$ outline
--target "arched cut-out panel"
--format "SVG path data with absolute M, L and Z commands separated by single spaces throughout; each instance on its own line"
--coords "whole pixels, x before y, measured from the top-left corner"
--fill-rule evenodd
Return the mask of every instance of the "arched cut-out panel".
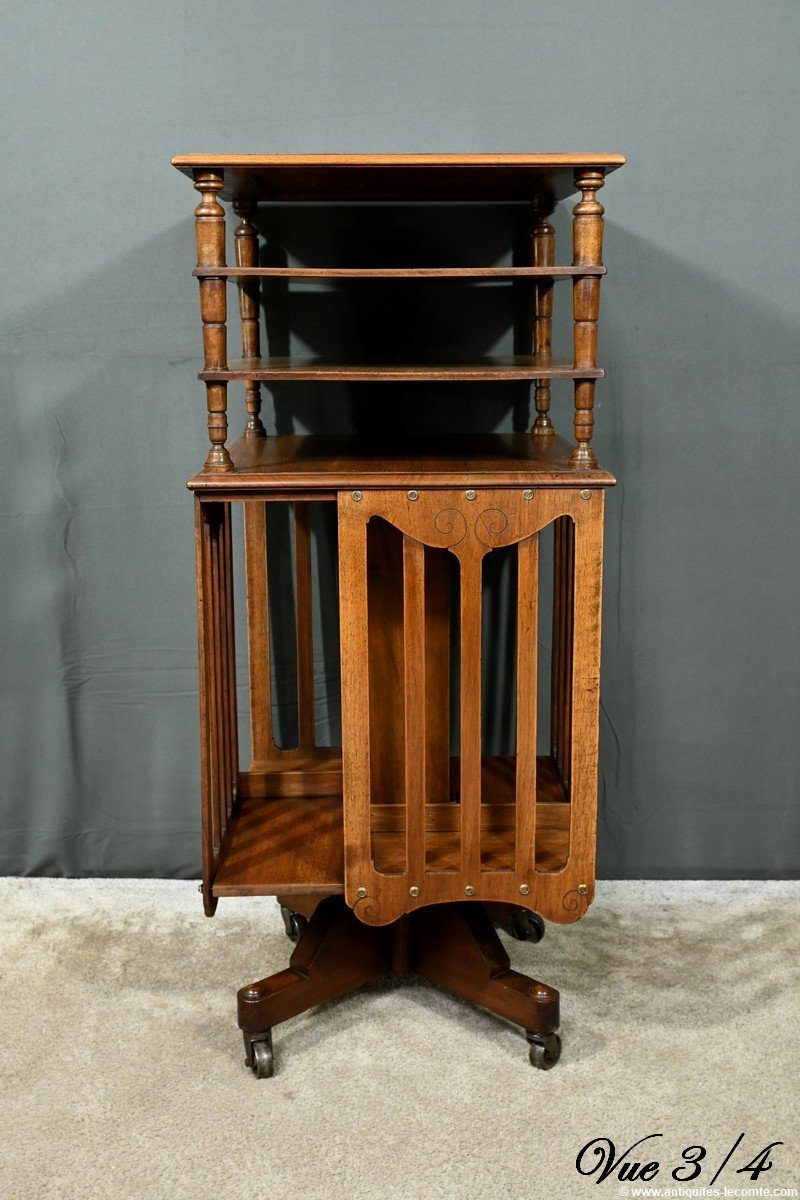
M 565 895 L 589 896 L 593 879 L 594 783 L 585 746 L 596 745 L 596 634 L 599 629 L 599 542 L 603 500 L 600 492 L 466 489 L 462 491 L 341 493 L 339 497 L 343 688 L 345 895 L 361 919 L 384 924 L 419 906 L 467 898 L 521 904 L 555 920 L 572 920 L 586 907 L 583 899 L 563 905 Z M 540 530 L 552 525 L 557 560 L 544 576 L 553 582 L 554 596 L 546 611 L 554 636 L 552 696 L 560 703 L 549 716 L 559 755 L 537 755 L 541 625 Z M 510 625 L 504 655 L 512 660 L 511 699 L 497 715 L 490 708 L 510 677 L 495 669 L 498 630 L 491 583 L 499 563 L 499 578 L 514 577 L 499 605 Z M 489 743 L 493 715 L 510 741 L 497 752 Z M 586 727 L 575 755 L 575 709 Z M 575 585 L 580 556 L 586 576 L 580 598 Z M 451 755 L 451 718 L 458 729 Z M 587 819 L 593 832 L 590 841 L 583 834 Z M 579 598 L 587 619 L 577 612 Z

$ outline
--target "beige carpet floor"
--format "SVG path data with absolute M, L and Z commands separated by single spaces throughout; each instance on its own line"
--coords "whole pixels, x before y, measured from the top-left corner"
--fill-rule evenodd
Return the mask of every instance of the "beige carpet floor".
M 4 880 L 0 882 L 1 1003 L 0 1196 L 5 1200 L 45 1197 L 196 1200 L 552 1200 L 619 1195 L 619 1183 L 579 1177 L 576 1154 L 591 1138 L 610 1137 L 619 1150 L 646 1134 L 660 1133 L 653 1156 L 663 1164 L 656 1184 L 675 1187 L 668 1174 L 686 1145 L 702 1143 L 710 1166 L 695 1182 L 706 1183 L 740 1132 L 746 1136 L 717 1186 L 750 1186 L 749 1176 L 733 1173 L 765 1144 L 780 1139 L 773 1168 L 752 1186 L 793 1187 L 800 1185 L 800 883 L 604 883 L 587 918 L 573 927 L 550 927 L 541 945 L 509 943 L 513 965 L 561 988 L 565 1053 L 555 1070 L 541 1073 L 528 1066 L 525 1041 L 514 1028 L 420 982 L 400 987 L 386 982 L 277 1028 L 275 1078 L 258 1082 L 245 1067 L 234 1015 L 236 988 L 285 965 L 290 948 L 273 900 L 223 900 L 213 921 L 203 918 L 195 885 L 177 882 Z

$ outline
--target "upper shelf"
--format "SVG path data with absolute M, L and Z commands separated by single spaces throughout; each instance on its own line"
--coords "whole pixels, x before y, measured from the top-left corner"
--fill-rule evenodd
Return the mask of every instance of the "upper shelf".
M 621 154 L 560 153 L 556 154 L 320 154 L 305 155 L 211 154 L 178 155 L 171 160 L 176 169 L 191 177 L 195 170 L 224 174 L 223 199 L 248 198 L 274 202 L 343 201 L 529 201 L 538 196 L 557 201 L 575 193 L 575 170 L 592 168 L 609 173 L 627 162 Z
M 508 381 L 542 379 L 598 379 L 604 377 L 604 371 L 596 367 L 575 367 L 571 361 L 536 355 L 491 355 L 469 362 L 386 363 L 355 362 L 346 363 L 306 357 L 291 358 L 283 357 L 241 359 L 231 361 L 226 368 L 211 368 L 201 371 L 198 377 L 205 382 L 240 380 L 263 381 L 363 381 L 367 382 L 462 381 Z
M 500 280 L 522 278 L 536 278 L 555 279 L 605 275 L 607 268 L 602 265 L 563 266 L 491 267 L 357 268 L 266 267 L 197 267 L 192 272 L 194 276 L 202 278 L 227 278 L 238 279 L 261 278 L 362 279 L 412 279 L 423 278 Z

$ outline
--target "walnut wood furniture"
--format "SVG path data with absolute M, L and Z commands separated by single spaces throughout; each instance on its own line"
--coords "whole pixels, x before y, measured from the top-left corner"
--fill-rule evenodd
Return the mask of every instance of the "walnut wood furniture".
M 222 896 L 277 895 L 296 947 L 286 970 L 240 990 L 237 1007 L 248 1063 L 259 1077 L 273 1073 L 272 1028 L 292 1016 L 389 973 L 415 972 L 523 1027 L 535 1066 L 552 1067 L 560 1055 L 558 992 L 513 970 L 494 925 L 539 939 L 544 919 L 566 924 L 583 916 L 594 894 L 603 501 L 614 477 L 598 466 L 592 445 L 597 329 L 602 263 L 603 208 L 596 194 L 624 158 L 611 154 L 507 155 L 187 155 L 172 160 L 200 193 L 195 213 L 209 442 L 206 464 L 188 485 L 195 495 L 201 704 L 203 899 L 209 917 Z M 457 360 L 333 361 L 260 354 L 261 286 L 270 279 L 412 279 L 416 288 L 436 287 L 436 280 L 495 280 L 529 290 L 533 353 Z M 530 223 L 528 260 L 514 265 L 391 266 L 374 267 L 260 266 L 258 225 L 269 228 L 270 204 L 340 201 L 501 201 L 527 205 Z M 387 445 L 369 437 L 268 436 L 261 415 L 262 384 L 292 381 L 394 381 L 399 405 L 417 381 L 531 381 L 535 414 L 529 434 L 434 437 Z M 315 502 L 335 506 L 338 542 L 342 749 L 316 745 L 314 711 L 312 509 Z M 487 644 L 482 618 L 488 561 L 509 554 L 515 579 L 513 756 L 487 753 L 481 712 L 492 703 L 481 667 Z M 292 747 L 276 744 L 270 646 L 275 584 L 269 587 L 270 505 L 291 512 L 293 572 L 283 583 L 294 604 L 297 736 Z M 251 761 L 240 764 L 234 614 L 233 513 L 242 510 Z M 552 355 L 553 288 L 562 280 L 572 287 L 573 353 L 566 361 Z M 558 202 L 574 194 L 571 263 L 557 265 L 551 216 Z M 557 436 L 551 412 L 551 382 L 574 382 L 573 441 Z M 242 357 L 227 357 L 227 284 L 237 284 Z M 228 384 L 243 383 L 243 435 L 228 442 Z M 232 238 L 234 265 L 228 264 L 224 200 L 238 219 Z M 538 680 L 549 671 L 549 703 L 539 713 Z

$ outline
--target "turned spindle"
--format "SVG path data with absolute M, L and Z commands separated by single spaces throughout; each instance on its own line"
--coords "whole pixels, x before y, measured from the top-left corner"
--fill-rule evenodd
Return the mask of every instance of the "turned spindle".
M 198 267 L 225 267 L 225 215 L 217 197 L 223 186 L 222 173 L 194 172 L 194 186 L 202 198 L 194 213 L 198 263 Z M 226 281 L 224 277 L 203 276 L 199 281 L 205 370 L 223 370 L 227 368 L 226 316 Z M 211 446 L 205 464 L 206 471 L 228 471 L 233 469 L 233 464 L 225 443 L 227 435 L 227 384 L 223 382 L 207 382 L 208 433 Z
M 551 355 L 552 316 L 553 310 L 553 277 L 536 278 L 534 293 L 534 350 L 536 355 L 545 358 Z M 554 229 L 548 220 L 552 210 L 551 206 L 546 207 L 534 201 L 532 246 L 533 252 L 533 265 L 537 267 L 554 266 Z M 532 433 L 537 436 L 551 437 L 555 432 L 549 414 L 551 402 L 550 379 L 535 379 L 534 403 L 537 415 L 532 428 Z
M 245 360 L 260 358 L 259 295 L 259 278 L 240 279 L 238 281 L 238 288 L 242 343 L 242 355 Z M 234 232 L 234 240 L 236 265 L 240 267 L 258 267 L 258 233 L 251 219 L 256 206 L 251 200 L 236 200 L 233 205 L 234 212 L 242 219 Z M 261 401 L 260 383 L 249 379 L 245 384 L 245 399 L 247 419 L 243 433 L 246 438 L 262 438 L 267 435 L 260 417 Z
M 573 210 L 573 265 L 577 267 L 602 265 L 603 207 L 595 195 L 604 183 L 603 170 L 592 169 L 575 173 L 575 185 L 583 194 Z M 577 370 L 596 367 L 597 325 L 600 295 L 600 278 L 596 275 L 575 275 L 573 286 L 574 347 L 574 365 Z M 574 387 L 575 399 L 574 429 L 576 444 L 570 460 L 572 467 L 591 468 L 598 464 L 590 444 L 593 431 L 593 412 L 595 383 L 594 379 L 576 379 Z

